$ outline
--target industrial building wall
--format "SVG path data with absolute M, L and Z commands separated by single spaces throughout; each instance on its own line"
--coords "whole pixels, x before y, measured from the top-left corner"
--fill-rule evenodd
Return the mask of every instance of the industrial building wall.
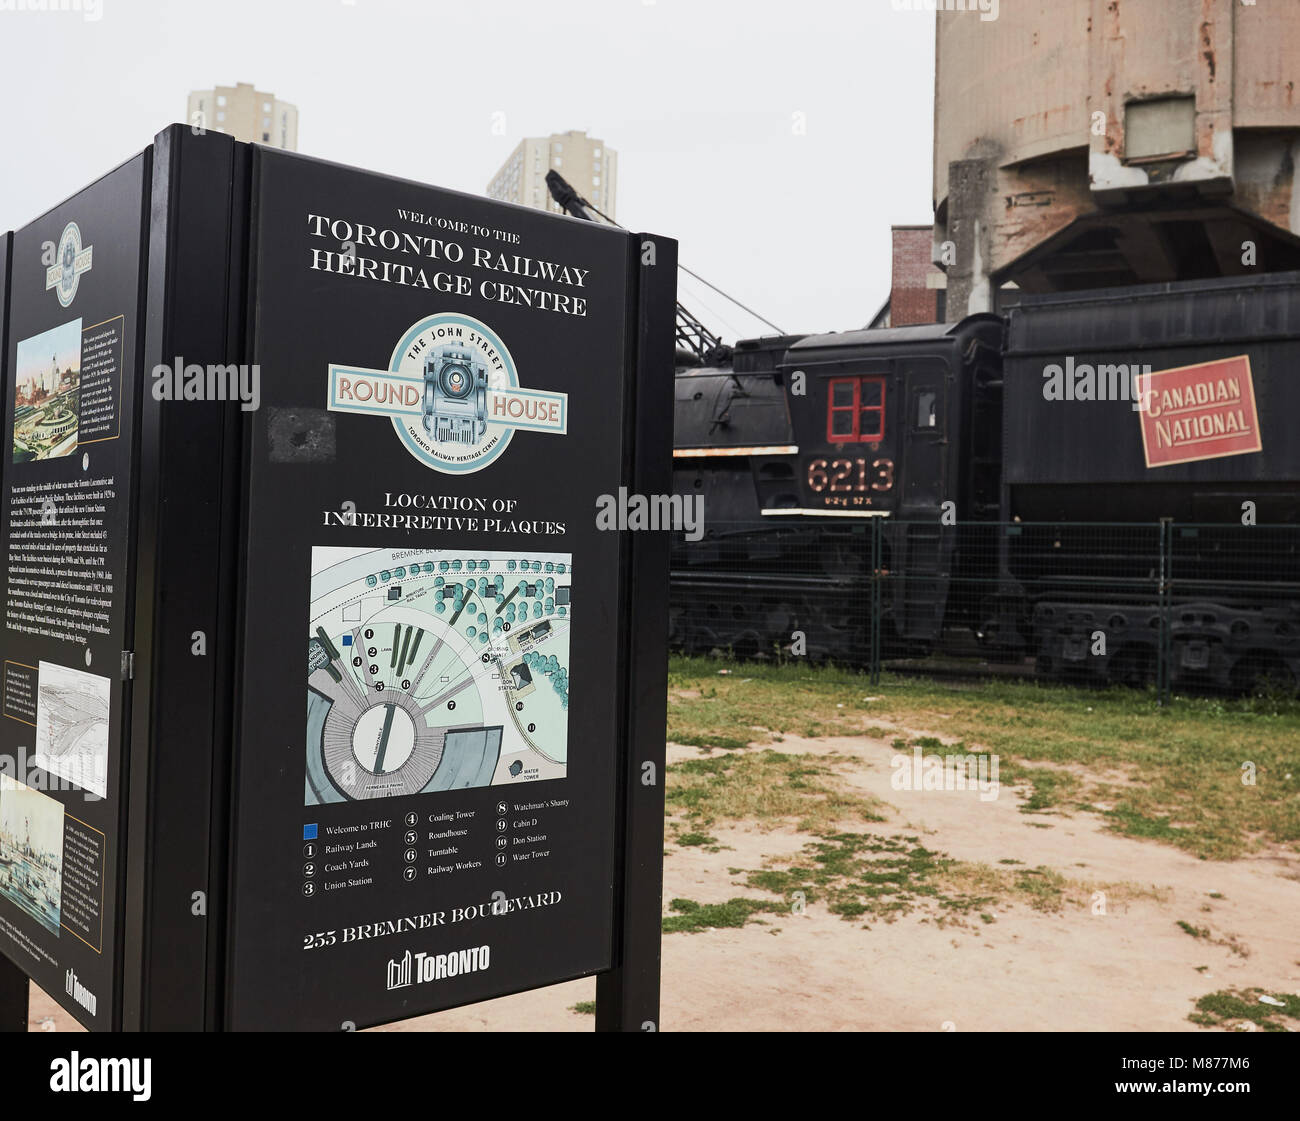
M 934 179 L 936 246 L 950 241 L 948 319 L 996 307 L 998 288 L 1009 280 L 1030 291 L 1053 291 L 1281 270 L 1300 265 L 1300 210 L 1293 190 L 1295 157 L 1300 154 L 1300 105 L 1294 85 L 1300 70 L 1300 4 L 1258 5 L 1223 0 L 1040 0 L 1001 6 L 996 20 L 982 20 L 978 12 L 942 11 L 937 14 Z

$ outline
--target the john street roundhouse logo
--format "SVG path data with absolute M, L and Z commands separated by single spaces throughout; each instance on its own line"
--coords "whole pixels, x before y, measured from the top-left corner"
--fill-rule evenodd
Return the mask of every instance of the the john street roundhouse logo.
M 567 394 L 521 388 L 514 361 L 501 339 L 481 321 L 459 313 L 440 313 L 414 324 L 394 349 L 387 371 L 331 363 L 329 370 L 329 410 L 390 417 L 397 434 L 410 453 L 434 469 L 448 473 L 469 473 L 483 469 L 504 452 L 517 428 L 563 435 L 567 429 Z
M 80 275 L 92 269 L 93 246 L 82 247 L 80 230 L 75 222 L 69 222 L 62 232 L 57 249 L 57 258 L 54 264 L 48 266 L 46 270 L 46 291 L 54 287 L 61 306 L 67 307 L 73 302 L 79 285 Z

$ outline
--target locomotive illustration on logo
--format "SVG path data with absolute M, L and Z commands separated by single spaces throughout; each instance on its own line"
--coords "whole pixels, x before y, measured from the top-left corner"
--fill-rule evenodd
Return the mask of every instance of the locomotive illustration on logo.
M 476 361 L 469 350 L 458 344 L 450 344 L 435 350 L 425 361 L 422 424 L 426 433 L 436 441 L 469 445 L 477 444 L 486 431 L 487 407 L 486 399 L 487 381 L 486 367 Z
M 70 301 L 77 275 L 75 268 L 75 262 L 77 250 L 72 239 L 67 237 L 64 241 L 62 248 L 62 271 L 59 290 L 60 297 Z

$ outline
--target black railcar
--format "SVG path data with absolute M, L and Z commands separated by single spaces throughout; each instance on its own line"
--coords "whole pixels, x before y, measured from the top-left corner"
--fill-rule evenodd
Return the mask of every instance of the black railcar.
M 855 662 L 868 654 L 866 628 L 875 609 L 886 652 L 928 650 L 946 629 L 965 628 L 1009 657 L 1035 656 L 1039 671 L 1136 682 L 1154 676 L 1158 643 L 1167 642 L 1177 680 L 1240 687 L 1262 674 L 1300 680 L 1300 568 L 1295 554 L 1300 516 L 1300 448 L 1290 435 L 1300 411 L 1300 273 L 1022 298 L 1005 316 L 979 315 L 951 324 L 762 339 L 738 344 L 731 365 L 678 371 L 675 488 L 705 498 L 704 537 L 679 544 L 674 556 L 674 642 L 686 649 L 720 647 L 751 655 L 788 647 L 792 632 L 806 635 L 807 653 Z M 1167 373 L 1223 361 L 1244 372 L 1254 400 L 1240 411 L 1260 450 L 1192 432 L 1177 453 L 1144 450 L 1143 424 L 1154 447 L 1169 433 L 1151 428 Z
M 1023 590 L 1029 624 L 1020 623 L 1043 670 L 1143 681 L 1154 674 L 1161 631 L 1156 595 L 1162 557 L 1167 588 L 1168 654 L 1175 680 L 1244 689 L 1261 676 L 1300 680 L 1300 610 L 1297 605 L 1300 498 L 1300 445 L 1292 434 L 1300 406 L 1300 273 L 1242 279 L 1198 281 L 1029 298 L 1008 312 L 1004 363 L 1005 393 L 1003 518 L 1030 524 L 1004 551 L 1004 568 Z M 1214 410 L 1245 434 L 1215 432 L 1204 405 L 1165 400 L 1165 378 L 1193 379 L 1202 396 L 1211 397 L 1226 367 L 1246 393 Z M 1068 366 L 1092 376 L 1091 393 L 1049 400 L 1047 371 Z M 1206 429 L 1169 436 L 1180 417 L 1186 425 L 1202 418 Z
M 950 611 L 949 580 L 981 560 L 959 550 L 960 510 L 981 521 L 997 518 L 1000 424 L 999 409 L 1001 319 L 977 315 L 955 324 L 765 339 L 736 345 L 731 369 L 687 369 L 677 375 L 674 479 L 677 493 L 704 495 L 705 535 L 698 543 L 680 542 L 674 558 L 674 641 L 687 650 L 722 646 L 749 655 L 788 645 L 794 630 L 806 636 L 809 654 L 853 660 L 865 655 L 868 604 L 862 590 L 872 574 L 869 519 L 885 519 L 879 569 L 894 574 L 880 607 L 893 649 L 922 650 L 935 642 Z

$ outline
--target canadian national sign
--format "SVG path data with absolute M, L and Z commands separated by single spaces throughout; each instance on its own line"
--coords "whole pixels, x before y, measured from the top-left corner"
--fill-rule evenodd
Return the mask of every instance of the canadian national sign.
M 1140 418 L 1146 467 L 1150 468 L 1262 451 L 1249 357 L 1245 355 L 1217 361 L 1155 372 L 1141 378 Z

